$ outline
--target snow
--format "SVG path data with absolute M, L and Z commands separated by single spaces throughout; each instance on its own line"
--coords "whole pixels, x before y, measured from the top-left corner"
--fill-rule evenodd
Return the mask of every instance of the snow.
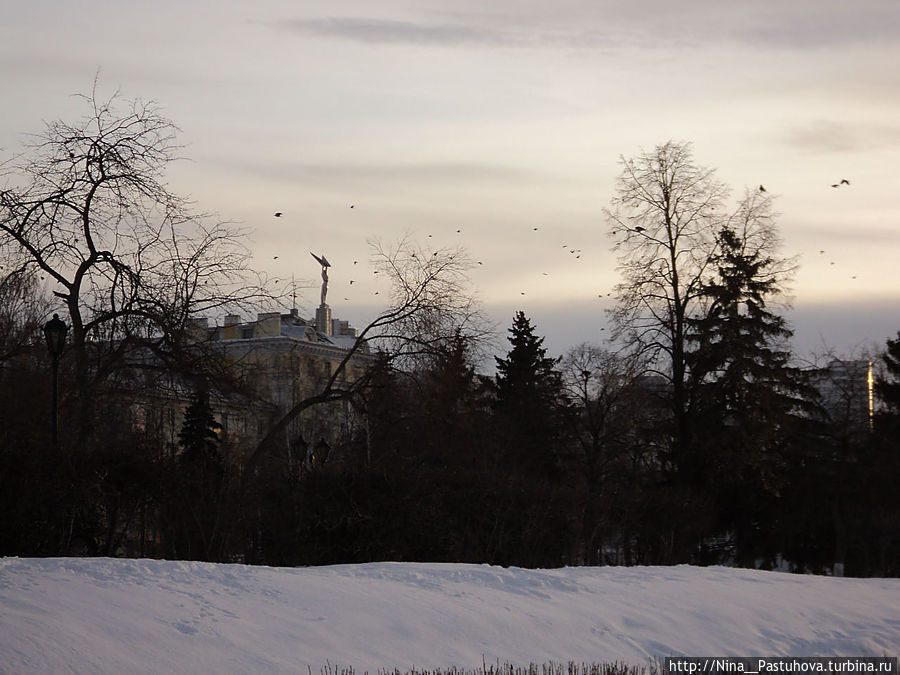
M 379 563 L 308 568 L 284 568 L 147 560 L 64 558 L 52 559 L 0 558 L 0 671 L 12 673 L 241 673 L 318 672 L 325 664 L 371 672 L 386 668 L 478 667 L 486 663 L 604 662 L 621 660 L 638 665 L 663 656 L 896 656 L 900 648 L 900 579 L 856 579 L 807 576 L 720 567 L 613 567 L 537 570 L 458 564 Z

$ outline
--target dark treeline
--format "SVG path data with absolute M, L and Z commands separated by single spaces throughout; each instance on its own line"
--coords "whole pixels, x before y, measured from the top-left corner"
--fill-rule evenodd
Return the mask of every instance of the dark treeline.
M 496 378 L 477 375 L 464 341 L 450 342 L 411 372 L 381 367 L 367 385 L 367 420 L 322 460 L 300 463 L 273 452 L 250 473 L 244 471 L 245 450 L 219 441 L 208 394 L 198 393 L 187 407 L 176 443 L 159 446 L 132 424 L 115 400 L 106 400 L 90 447 L 76 447 L 64 438 L 56 452 L 50 447 L 46 419 L 48 388 L 46 365 L 37 358 L 1 370 L 4 424 L 0 440 L 0 555 L 122 555 L 293 565 L 395 560 L 480 562 L 535 567 L 564 565 L 722 563 L 830 573 L 839 564 L 847 575 L 897 575 L 900 558 L 900 507 L 896 487 L 900 472 L 900 400 L 896 396 L 900 340 L 891 342 L 882 362 L 894 370 L 880 391 L 885 405 L 871 429 L 844 418 L 777 408 L 782 418 L 744 429 L 727 423 L 721 394 L 701 405 L 690 453 L 673 455 L 670 391 L 622 356 L 584 344 L 558 360 L 547 357 L 529 320 L 519 312 L 510 331 L 510 350 L 498 363 Z M 743 442 L 759 443 L 761 434 L 774 452 L 757 458 Z M 748 403 L 741 415 L 774 415 L 766 402 L 761 413 Z
M 729 212 L 726 189 L 691 159 L 689 146 L 670 142 L 623 164 L 607 217 L 622 276 L 609 317 L 612 339 L 606 346 L 582 344 L 557 359 L 547 355 L 537 328 L 523 312 L 516 313 L 492 377 L 476 371 L 485 349 L 483 323 L 466 287 L 464 251 L 424 251 L 404 242 L 394 248 L 375 246 L 375 266 L 392 283 L 389 305 L 340 356 L 291 364 L 293 395 L 287 410 L 265 396 L 267 374 L 240 372 L 234 359 L 197 318 L 280 302 L 251 272 L 241 232 L 198 216 L 166 188 L 163 169 L 175 157 L 174 126 L 153 107 L 136 103 L 120 114 L 114 104 L 87 97 L 91 113 L 79 126 L 52 122 L 17 167 L 18 182 L 0 195 L 0 555 L 122 555 L 279 565 L 299 565 L 394 560 L 473 562 L 534 567 L 569 565 L 719 563 L 855 575 L 900 575 L 900 334 L 877 359 L 874 392 L 867 362 L 834 360 L 822 369 L 799 369 L 788 347 L 792 332 L 777 310 L 795 261 L 780 257 L 770 194 L 752 190 Z M 51 364 L 40 328 L 56 307 L 70 328 L 59 366 L 58 440 L 50 423 Z M 255 435 L 226 430 L 223 401 Z M 298 433 L 310 414 L 329 439 Z

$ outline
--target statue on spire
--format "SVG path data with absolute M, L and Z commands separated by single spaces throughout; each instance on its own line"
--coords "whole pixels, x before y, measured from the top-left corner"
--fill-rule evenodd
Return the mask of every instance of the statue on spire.
M 321 265 L 322 286 L 321 289 L 321 305 L 322 307 L 326 306 L 326 298 L 328 282 L 327 268 L 331 266 L 324 255 L 318 256 L 311 252 L 312 257 Z

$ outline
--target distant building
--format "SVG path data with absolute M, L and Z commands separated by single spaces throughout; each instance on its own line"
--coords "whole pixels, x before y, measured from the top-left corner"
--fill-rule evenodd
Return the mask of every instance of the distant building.
M 866 432 L 872 429 L 874 414 L 874 388 L 873 363 L 867 360 L 847 360 L 833 359 L 823 368 L 814 369 L 810 373 L 810 383 L 820 395 L 819 402 L 829 421 L 846 428 L 848 432 Z
M 338 387 L 348 385 L 363 375 L 373 359 L 365 342 L 357 345 L 357 331 L 348 321 L 332 318 L 330 307 L 319 307 L 315 318 L 303 319 L 295 308 L 286 314 L 277 312 L 259 313 L 254 321 L 243 321 L 239 315 L 225 315 L 223 325 L 210 325 L 207 318 L 194 319 L 190 328 L 191 336 L 210 355 L 219 355 L 240 386 L 237 391 L 224 391 L 211 386 L 210 397 L 216 420 L 223 426 L 220 433 L 223 444 L 245 453 L 253 449 L 278 419 L 305 399 L 318 393 L 355 346 L 355 350 L 335 383 Z M 325 460 L 340 443 L 360 430 L 359 415 L 346 400 L 308 408 L 289 428 L 286 450 L 292 461 L 307 463 Z M 164 390 L 147 388 L 133 406 L 134 427 L 148 431 L 152 420 L 162 441 L 174 448 L 185 410 L 192 394 L 191 385 L 174 380 Z

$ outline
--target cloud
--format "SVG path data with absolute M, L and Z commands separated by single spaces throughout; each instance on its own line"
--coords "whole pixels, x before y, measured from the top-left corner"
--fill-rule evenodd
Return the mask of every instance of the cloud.
M 841 153 L 871 151 L 900 143 L 900 126 L 851 123 L 832 120 L 819 119 L 800 125 L 794 125 L 784 131 L 781 139 L 791 146 L 804 151 Z
M 809 49 L 852 45 L 895 44 L 900 34 L 900 17 L 895 0 L 858 0 L 852 4 L 843 0 L 759 0 L 753 3 L 723 3 L 719 0 L 694 0 L 674 4 L 667 0 L 651 0 L 638 4 L 616 0 L 571 0 L 549 6 L 539 2 L 493 3 L 488 11 L 479 4 L 464 3 L 453 10 L 430 14 L 442 18 L 437 21 L 356 17 L 331 17 L 282 21 L 284 27 L 302 34 L 351 40 L 365 43 L 445 46 L 605 48 L 622 44 L 650 48 L 692 47 L 730 42 L 794 49 Z
M 793 344 L 798 356 L 803 356 L 830 351 L 843 356 L 859 353 L 860 349 L 871 346 L 882 350 L 887 339 L 896 335 L 900 325 L 896 319 L 900 304 L 900 298 L 888 296 L 877 300 L 858 300 L 841 302 L 799 303 L 785 315 L 794 330 Z
M 839 242 L 846 247 L 852 245 L 858 248 L 867 247 L 872 250 L 881 251 L 895 247 L 900 239 L 900 235 L 894 229 L 889 227 L 877 228 L 869 226 L 853 225 L 828 225 L 820 222 L 814 225 L 792 224 L 791 229 L 793 234 L 811 239 L 817 242 Z M 830 190 L 828 186 L 824 184 L 820 187 L 823 191 Z M 812 253 L 813 260 L 817 253 Z M 851 188 L 841 188 L 847 191 Z M 828 248 L 824 244 L 821 248 Z
M 281 25 L 287 29 L 302 35 L 345 39 L 364 43 L 381 44 L 454 46 L 458 45 L 509 46 L 518 42 L 514 35 L 492 29 L 467 25 L 444 23 L 425 23 L 406 21 L 358 17 L 330 17 L 314 19 L 299 19 L 282 21 Z
M 528 168 L 471 162 L 341 163 L 311 162 L 253 165 L 243 162 L 232 166 L 237 169 L 251 173 L 266 179 L 292 183 L 301 182 L 305 184 L 372 183 L 433 183 L 437 184 L 456 183 L 504 183 L 508 184 L 545 182 L 552 179 Z
M 758 21 L 733 32 L 734 38 L 751 43 L 778 47 L 803 48 L 839 47 L 853 44 L 870 45 L 877 43 L 895 44 L 900 34 L 900 13 L 893 2 L 882 5 L 870 2 L 861 4 L 842 2 L 838 6 L 806 5 L 778 4 L 777 13 L 770 13 L 764 21 Z

